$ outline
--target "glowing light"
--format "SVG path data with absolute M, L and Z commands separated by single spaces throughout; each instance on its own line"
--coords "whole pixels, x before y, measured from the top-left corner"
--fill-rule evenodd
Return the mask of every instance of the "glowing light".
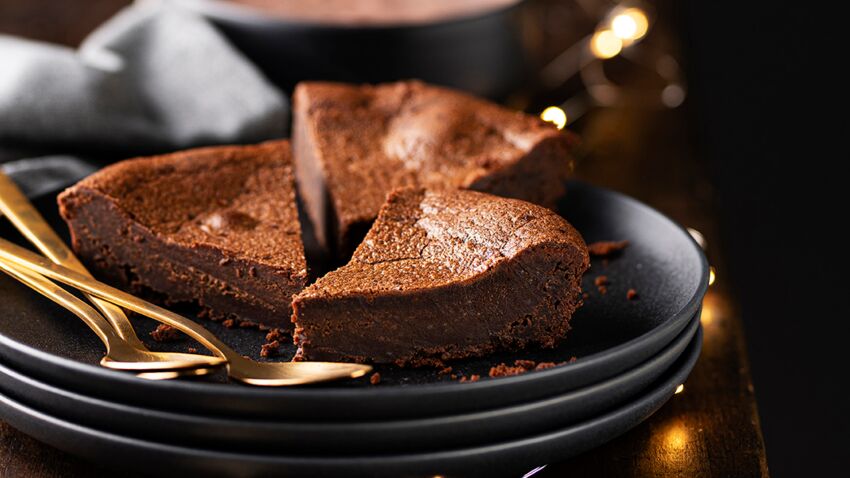
M 680 384 L 675 390 L 674 394 L 679 394 L 683 392 L 684 390 L 684 384 Z
M 704 250 L 707 248 L 707 241 L 704 236 L 701 232 L 693 228 L 688 227 L 687 231 L 699 246 Z
M 540 115 L 541 119 L 547 122 L 553 123 L 559 130 L 564 128 L 567 122 L 567 116 L 565 112 L 560 108 L 556 106 L 550 106 L 543 110 L 543 111 Z
M 618 13 L 611 19 L 611 31 L 620 39 L 628 43 L 636 41 L 642 38 L 647 33 L 649 26 L 648 16 L 639 8 L 628 8 Z
M 684 102 L 686 94 L 684 89 L 679 84 L 669 84 L 661 91 L 661 100 L 664 105 L 669 108 L 676 108 Z
M 596 32 L 590 40 L 590 49 L 594 56 L 601 59 L 608 59 L 617 55 L 621 52 L 623 45 L 623 40 L 610 30 L 602 30 Z
M 665 435 L 664 439 L 665 451 L 669 453 L 676 453 L 675 457 L 680 455 L 677 454 L 682 451 L 686 447 L 689 440 L 688 431 L 681 425 L 677 425 L 670 428 Z
M 709 275 L 709 286 L 713 285 L 715 283 L 716 279 L 716 271 L 714 267 L 715 266 L 710 266 Z
M 711 325 L 714 320 L 714 309 L 708 301 L 704 300 L 702 309 L 701 314 L 701 323 L 705 326 Z

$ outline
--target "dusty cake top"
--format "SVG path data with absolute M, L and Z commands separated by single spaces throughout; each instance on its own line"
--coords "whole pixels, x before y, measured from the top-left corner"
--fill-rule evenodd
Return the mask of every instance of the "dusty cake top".
M 246 259 L 272 267 L 289 269 L 291 276 L 306 276 L 306 267 L 294 191 L 291 152 L 288 141 L 283 140 L 248 146 L 229 146 L 202 148 L 159 156 L 133 159 L 114 164 L 90 176 L 62 194 L 70 195 L 92 190 L 108 197 L 126 215 L 163 239 L 193 249 L 213 248 L 221 250 L 226 257 Z
M 577 260 L 589 265 L 588 253 L 582 237 L 569 223 L 552 211 L 523 201 L 503 198 L 472 191 L 430 191 L 420 188 L 403 188 L 392 191 L 373 226 L 347 265 L 326 275 L 301 293 L 299 298 L 402 292 L 435 288 L 460 283 L 474 278 L 503 263 L 519 257 L 522 252 L 534 247 L 572 249 Z
M 414 81 L 373 86 L 315 82 L 299 83 L 294 95 L 295 106 L 315 142 L 315 155 L 322 165 L 330 194 L 340 222 L 370 221 L 384 202 L 387 193 L 397 186 L 421 186 L 431 188 L 473 186 L 478 179 L 513 165 L 543 140 L 568 141 L 555 127 L 536 118 L 459 92 Z

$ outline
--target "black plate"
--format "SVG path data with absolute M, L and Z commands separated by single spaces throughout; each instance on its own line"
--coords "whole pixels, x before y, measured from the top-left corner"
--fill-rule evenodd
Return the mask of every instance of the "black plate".
M 593 417 L 626 402 L 657 380 L 681 355 L 692 340 L 699 324 L 699 316 L 693 318 L 690 325 L 663 351 L 637 367 L 615 377 L 596 384 L 539 401 L 474 413 L 412 420 L 369 422 L 289 422 L 269 420 L 242 420 L 174 413 L 110 402 L 70 392 L 33 379 L 0 364 L 0 392 L 29 406 L 63 419 L 115 434 L 179 445 L 194 446 L 232 451 L 269 452 L 295 447 L 307 454 L 319 453 L 340 455 L 372 452 L 420 452 L 466 446 L 531 435 Z
M 492 365 L 519 359 L 560 362 L 579 357 L 574 363 L 524 375 L 469 383 L 457 383 L 431 369 L 399 369 L 391 366 L 379 367 L 383 384 L 372 387 L 364 380 L 309 387 L 272 389 L 193 381 L 153 382 L 98 367 L 102 347 L 92 333 L 74 317 L 6 277 L 0 277 L 0 359 L 25 374 L 62 388 L 112 401 L 155 408 L 203 414 L 302 420 L 379 420 L 443 415 L 490 409 L 556 395 L 609 378 L 646 361 L 676 337 L 697 312 L 708 283 L 708 268 L 705 256 L 686 231 L 655 210 L 622 194 L 572 181 L 558 210 L 580 230 L 587 241 L 628 239 L 632 245 L 607 265 L 595 260 L 583 283 L 590 296 L 575 317 L 569 338 L 554 350 L 530 350 L 514 354 L 502 354 L 452 364 L 457 373 L 486 375 Z M 256 356 L 263 338 L 257 331 L 229 330 L 207 321 L 205 325 L 243 354 Z M 52 197 L 42 199 L 38 205 L 60 231 L 66 230 L 57 217 Z M 592 280 L 603 273 L 612 280 L 606 295 L 598 294 Z M 151 320 L 136 320 L 141 337 L 154 326 Z M 17 235 L 4 220 L 0 235 L 11 238 Z M 629 288 L 637 289 L 640 299 L 632 302 L 624 296 Z M 151 343 L 152 348 L 163 349 L 162 344 Z M 176 347 L 185 351 L 186 343 Z
M 124 469 L 168 474 L 189 473 L 235 476 L 425 476 L 446 475 L 481 476 L 518 476 L 535 466 L 565 459 L 606 442 L 634 427 L 658 410 L 673 394 L 677 386 L 685 381 L 697 360 L 702 344 L 701 328 L 679 361 L 644 394 L 625 405 L 579 424 L 511 441 L 502 441 L 482 446 L 455 449 L 450 451 L 388 455 L 373 454 L 360 456 L 304 456 L 297 450 L 288 449 L 272 455 L 252 454 L 184 447 L 124 437 L 66 421 L 36 410 L 0 394 L 0 415 L 13 426 L 38 439 L 63 450 Z

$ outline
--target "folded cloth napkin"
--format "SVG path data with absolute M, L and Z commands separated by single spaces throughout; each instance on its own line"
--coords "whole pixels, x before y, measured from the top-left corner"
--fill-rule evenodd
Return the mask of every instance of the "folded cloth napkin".
M 48 156 L 11 161 L 0 165 L 0 171 L 13 179 L 27 196 L 32 198 L 61 189 L 87 176 L 95 171 L 97 167 L 85 161 L 75 157 L 60 155 L 56 156 Z
M 206 20 L 167 2 L 142 2 L 126 8 L 91 34 L 77 50 L 0 35 L 0 146 L 5 141 L 55 146 L 70 145 L 126 152 L 127 155 L 178 149 L 201 144 L 254 142 L 284 135 L 288 116 L 287 102 L 284 96 Z

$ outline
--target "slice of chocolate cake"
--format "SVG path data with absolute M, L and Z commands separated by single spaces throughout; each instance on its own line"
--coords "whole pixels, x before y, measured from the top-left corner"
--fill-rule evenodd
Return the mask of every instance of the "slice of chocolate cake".
M 571 315 L 581 303 L 580 279 L 590 262 L 587 249 L 579 233 L 561 217 L 545 208 L 521 201 L 470 191 L 429 191 L 419 188 L 404 188 L 392 192 L 370 231 L 347 265 L 322 277 L 293 299 L 294 337 L 301 359 L 393 363 L 403 366 L 439 365 L 446 360 L 487 354 L 501 350 L 516 350 L 532 345 L 553 347 L 567 334 Z
M 105 168 L 65 191 L 59 197 L 60 211 L 69 226 L 75 251 L 99 276 L 128 285 L 134 292 L 157 296 L 167 303 L 191 302 L 201 305 L 215 318 L 232 318 L 288 327 L 292 296 L 302 290 L 306 282 L 307 273 L 295 200 L 290 146 L 288 141 L 276 141 L 253 146 L 232 146 L 195 149 L 162 156 L 127 160 Z
M 300 83 L 294 92 L 293 147 L 299 189 L 320 243 L 344 256 L 352 251 L 375 218 L 388 192 L 400 186 L 420 186 L 432 189 L 448 187 L 472 189 L 549 206 L 563 193 L 563 181 L 568 172 L 570 137 L 538 118 L 451 90 L 412 81 L 372 86 L 314 82 Z

